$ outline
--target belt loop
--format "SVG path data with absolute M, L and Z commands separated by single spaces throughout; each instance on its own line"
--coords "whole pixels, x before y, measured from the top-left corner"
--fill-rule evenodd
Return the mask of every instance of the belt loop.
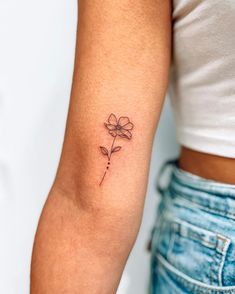
M 165 170 L 168 166 L 177 165 L 178 163 L 178 155 L 176 158 L 170 159 L 165 161 L 160 168 L 159 172 L 157 176 L 156 185 L 157 190 L 161 195 L 166 187 L 162 187 L 160 184 L 160 180 L 162 176 L 163 175 Z

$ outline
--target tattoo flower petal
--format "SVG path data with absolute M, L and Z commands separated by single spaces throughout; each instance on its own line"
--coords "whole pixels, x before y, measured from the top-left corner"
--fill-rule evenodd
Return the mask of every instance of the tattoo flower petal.
M 118 136 L 117 135 L 117 131 L 115 130 L 110 130 L 109 133 L 110 134 L 114 137 Z
M 122 126 L 123 129 L 128 130 L 132 130 L 133 128 L 133 124 L 130 122 Z
M 117 120 L 116 116 L 112 113 L 111 113 L 108 119 L 109 124 L 116 125 L 117 125 Z
M 125 124 L 129 123 L 129 118 L 127 117 L 120 117 L 118 121 L 118 123 L 120 126 L 124 126 Z
M 123 129 L 122 130 L 122 134 L 120 135 L 119 136 L 123 138 L 131 139 L 132 137 L 132 135 L 130 131 Z
M 116 128 L 116 126 L 111 124 L 104 123 L 105 127 L 110 130 L 115 130 Z

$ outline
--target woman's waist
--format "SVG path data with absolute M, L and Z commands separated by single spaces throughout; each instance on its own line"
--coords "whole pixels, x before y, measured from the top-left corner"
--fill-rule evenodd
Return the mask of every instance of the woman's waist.
M 184 146 L 181 146 L 181 150 L 178 162 L 178 167 L 183 170 L 208 180 L 212 180 L 221 183 L 225 183 L 235 185 L 235 158 L 230 158 L 206 153 L 193 150 Z
M 182 169 L 179 165 L 179 158 L 170 161 L 172 166 L 172 170 L 168 184 L 165 188 L 161 186 L 160 175 L 157 186 L 163 197 L 162 199 L 165 204 L 173 203 L 178 213 L 180 208 L 184 207 L 184 209 L 189 211 L 191 216 L 192 211 L 203 211 L 218 215 L 235 220 L 235 184 L 225 183 L 208 179 Z M 168 165 L 166 162 L 165 166 Z M 171 199 L 170 202 L 167 200 Z

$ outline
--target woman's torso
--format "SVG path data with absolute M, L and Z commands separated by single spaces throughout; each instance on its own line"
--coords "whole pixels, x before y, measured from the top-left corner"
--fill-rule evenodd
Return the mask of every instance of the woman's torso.
M 182 146 L 179 164 L 181 168 L 203 177 L 229 183 L 235 183 L 235 48 L 235 0 L 173 0 L 173 48 L 172 63 L 170 75 L 169 93 L 176 121 L 176 128 L 178 141 Z

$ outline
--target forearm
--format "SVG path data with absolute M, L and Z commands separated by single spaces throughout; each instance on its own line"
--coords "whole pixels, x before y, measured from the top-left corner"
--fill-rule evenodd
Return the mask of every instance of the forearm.
M 75 68 L 71 100 L 63 150 L 55 182 L 49 196 L 41 217 L 35 242 L 32 264 L 31 287 L 31 294 L 42 293 L 90 293 L 115 293 L 125 263 L 136 238 L 141 220 L 148 176 L 149 164 L 154 133 L 159 118 L 167 83 L 167 74 L 170 58 L 165 52 L 170 45 L 169 30 L 164 32 L 158 28 L 170 22 L 170 9 L 168 1 L 161 5 L 154 0 L 139 0 L 134 3 L 127 0 L 122 0 L 117 3 L 112 1 L 82 1 L 80 6 Z M 121 132 L 111 132 L 104 124 L 112 112 L 118 117 L 128 117 L 131 124 L 125 136 L 120 136 Z M 112 152 L 114 147 L 118 147 L 117 152 Z M 100 146 L 105 147 L 107 151 L 102 150 Z

